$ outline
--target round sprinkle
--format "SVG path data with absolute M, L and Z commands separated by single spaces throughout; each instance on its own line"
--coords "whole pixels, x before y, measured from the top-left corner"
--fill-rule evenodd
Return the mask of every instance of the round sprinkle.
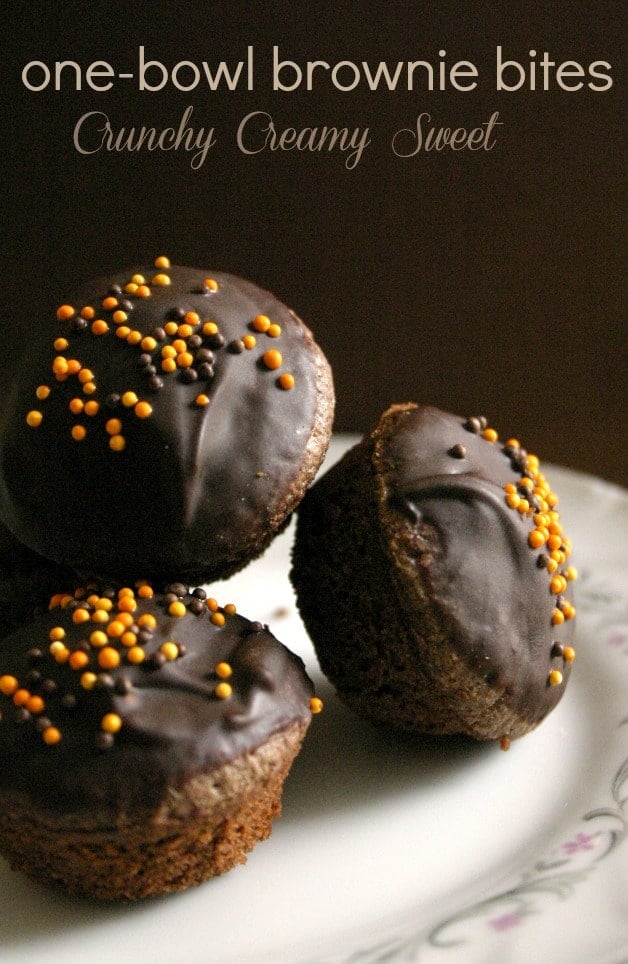
M 50 394 L 51 390 L 49 386 L 45 385 L 39 385 L 35 393 L 38 400 L 42 401 L 48 398 Z
M 262 357 L 263 362 L 266 367 L 271 370 L 276 370 L 281 366 L 283 359 L 281 353 L 275 349 L 268 349 Z
M 202 393 L 197 395 L 195 399 L 195 404 L 199 407 L 204 407 L 208 405 L 210 401 L 209 397 L 206 394 Z
M 117 713 L 108 713 L 101 719 L 101 729 L 105 732 L 113 734 L 118 733 L 122 726 L 122 719 Z
M 105 320 L 101 319 L 96 319 L 91 326 L 91 332 L 96 336 L 101 336 L 106 334 L 109 330 L 109 326 Z
M 54 347 L 57 352 L 65 351 L 68 347 L 69 343 L 66 338 L 57 338 L 54 342 Z
M 147 285 L 143 284 L 139 284 L 135 292 L 136 297 L 144 298 L 148 298 L 151 294 L 150 289 Z
M 154 262 L 154 267 L 158 269 L 166 269 L 171 267 L 170 259 L 166 256 L 161 255 L 157 257 Z
M 31 713 L 37 715 L 42 713 L 45 708 L 45 702 L 39 695 L 31 695 L 25 704 L 25 708 Z
M 95 686 L 97 682 L 97 675 L 92 672 L 86 672 L 81 675 L 80 682 L 82 688 L 90 692 Z
M 73 610 L 72 617 L 73 624 L 80 625 L 90 621 L 90 614 L 89 610 L 82 607 Z
M 19 684 L 17 679 L 10 675 L 2 675 L 0 678 L 0 691 L 3 695 L 11 697 L 18 690 Z
M 271 322 L 269 318 L 265 315 L 259 313 L 253 320 L 251 324 L 252 328 L 256 331 L 262 333 L 266 333 L 271 326 Z
M 295 381 L 294 376 L 290 373 L 283 373 L 279 376 L 278 381 L 279 387 L 287 391 L 293 389 L 295 385 Z
M 117 435 L 121 432 L 122 428 L 122 422 L 116 418 L 112 418 L 108 419 L 105 425 L 106 432 L 110 435 Z
M 222 679 L 227 679 L 231 676 L 233 671 L 231 665 L 225 661 L 220 661 L 216 666 L 214 671 L 216 675 Z
M 178 600 L 177 600 L 170 603 L 168 610 L 169 615 L 175 617 L 180 618 L 186 615 L 187 611 L 186 607 L 184 603 Z
M 223 681 L 217 684 L 214 690 L 215 695 L 220 699 L 226 699 L 231 696 L 233 691 L 232 686 L 228 683 Z
M 142 663 L 146 658 L 144 649 L 141 647 L 136 645 L 129 649 L 126 655 L 127 661 L 134 665 L 138 665 Z
M 132 391 L 127 391 L 121 395 L 121 401 L 124 406 L 130 408 L 135 406 L 138 402 L 138 398 L 136 394 Z
M 323 708 L 323 701 L 318 697 L 315 696 L 310 699 L 310 709 L 313 714 L 317 714 L 321 712 Z
M 214 612 L 210 618 L 210 620 L 214 625 L 219 626 L 224 626 L 226 621 L 225 615 L 220 612 Z
M 163 643 L 160 647 L 159 651 L 164 655 L 167 661 L 172 661 L 176 659 L 179 655 L 179 649 L 176 643 L 172 641 L 168 641 Z
M 548 678 L 548 684 L 551 686 L 556 686 L 561 684 L 563 679 L 563 674 L 558 670 L 554 669 L 550 671 Z
M 496 430 L 492 428 L 485 428 L 482 432 L 482 437 L 486 440 L 490 442 L 496 442 L 498 438 L 498 434 Z
M 163 273 L 159 273 L 152 277 L 152 284 L 158 286 L 167 286 L 171 284 L 171 279 L 167 274 Z
M 71 431 L 71 435 L 74 440 L 78 441 L 82 441 L 86 437 L 87 431 L 85 427 L 81 425 L 77 425 L 72 427 Z
M 40 411 L 36 410 L 32 410 L 28 412 L 26 418 L 26 422 L 30 427 L 35 428 L 40 426 L 43 420 L 43 415 Z
M 138 589 L 137 594 L 140 598 L 145 599 L 153 598 L 154 592 L 153 588 L 150 585 L 146 584 L 142 584 Z
M 121 325 L 128 320 L 128 313 L 121 309 L 118 309 L 113 312 L 112 319 L 116 325 Z
M 42 738 L 45 743 L 50 746 L 58 744 L 62 738 L 61 733 L 57 727 L 49 726 L 42 731 Z
M 563 657 L 566 663 L 572 663 L 575 659 L 575 651 L 573 647 L 569 646 L 565 646 L 563 650 Z
M 267 329 L 266 332 L 267 335 L 275 338 L 281 336 L 281 329 L 280 325 L 275 323 L 271 323 Z
M 208 321 L 203 324 L 202 331 L 204 335 L 209 336 L 214 335 L 218 333 L 218 327 L 216 323 L 212 321 Z
M 210 291 L 214 292 L 218 290 L 218 283 L 215 279 L 211 278 L 206 278 L 203 282 L 204 287 Z
M 135 416 L 141 419 L 145 419 L 149 417 L 152 413 L 153 409 L 149 402 L 145 401 L 140 401 L 135 404 L 134 410 Z
M 235 604 L 229 603 L 223 607 L 224 613 L 228 615 L 235 615 L 237 610 Z
M 200 322 L 200 317 L 197 312 L 193 311 L 187 311 L 184 316 L 184 321 L 185 325 L 193 327 L 197 326 Z M 181 325 L 183 326 L 179 326 L 179 334 L 183 337 L 187 337 L 192 334 L 191 329 L 186 336 L 181 330 L 185 326 Z
M 68 663 L 73 670 L 83 670 L 89 663 L 89 656 L 84 650 L 76 650 L 71 653 L 69 658 Z
M 256 344 L 256 339 L 254 335 L 250 334 L 245 334 L 241 339 L 245 349 L 250 350 L 254 348 Z
M 71 305 L 64 304 L 57 309 L 56 316 L 59 321 L 68 320 L 75 314 L 75 310 Z
M 121 434 L 116 434 L 111 436 L 109 443 L 110 449 L 116 452 L 120 452 L 124 450 L 126 446 L 126 439 Z
M 110 646 L 106 646 L 98 653 L 98 660 L 99 666 L 103 669 L 113 669 L 118 667 L 120 663 L 120 653 L 114 648 Z

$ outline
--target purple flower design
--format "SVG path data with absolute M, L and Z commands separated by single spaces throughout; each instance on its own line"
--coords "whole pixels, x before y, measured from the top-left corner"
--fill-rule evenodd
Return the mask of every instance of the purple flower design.
M 587 851 L 594 849 L 594 837 L 584 833 L 580 832 L 571 840 L 567 841 L 562 845 L 567 854 L 571 856 L 577 853 Z
M 494 930 L 499 932 L 507 930 L 521 923 L 521 917 L 517 911 L 511 911 L 494 918 L 491 918 L 488 922 L 489 926 Z

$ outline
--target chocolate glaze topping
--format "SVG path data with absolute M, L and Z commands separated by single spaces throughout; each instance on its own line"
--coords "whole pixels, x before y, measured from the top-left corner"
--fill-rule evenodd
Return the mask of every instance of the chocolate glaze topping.
M 313 458 L 310 447 L 319 401 L 318 371 L 327 364 L 306 327 L 285 305 L 253 284 L 228 274 L 167 265 L 163 270 L 147 265 L 86 285 L 57 310 L 57 338 L 39 333 L 35 317 L 33 338 L 0 419 L 0 518 L 20 541 L 47 558 L 112 579 L 129 578 L 138 571 L 157 579 L 171 579 L 176 574 L 203 583 L 229 574 L 262 550 L 261 535 L 278 529 L 291 509 L 290 492 L 309 452 L 311 476 L 323 458 L 325 444 Z
M 560 699 L 570 671 L 570 661 L 563 658 L 573 638 L 570 572 L 565 578 L 565 562 L 552 565 L 547 544 L 531 545 L 545 536 L 529 536 L 542 522 L 543 496 L 532 492 L 544 480 L 535 467 L 538 461 L 528 455 L 514 439 L 503 445 L 483 419 L 463 419 L 427 406 L 407 406 L 396 414 L 384 434 L 382 451 L 390 504 L 410 520 L 418 540 L 439 547 L 421 558 L 430 582 L 433 601 L 453 625 L 452 638 L 460 654 L 488 683 L 506 694 L 515 712 L 532 723 L 541 720 Z M 530 503 L 527 512 L 514 507 L 519 497 Z M 510 494 L 503 486 L 515 488 Z
M 24 793 L 46 810 L 70 814 L 87 809 L 118 814 L 158 806 L 168 792 L 191 777 L 256 749 L 271 736 L 297 721 L 309 722 L 312 686 L 300 659 L 289 651 L 263 626 L 234 613 L 232 606 L 220 607 L 202 591 L 179 585 L 151 598 L 92 588 L 88 593 L 55 597 L 51 611 L 0 643 L 0 794 Z M 125 620 L 124 634 L 115 623 Z

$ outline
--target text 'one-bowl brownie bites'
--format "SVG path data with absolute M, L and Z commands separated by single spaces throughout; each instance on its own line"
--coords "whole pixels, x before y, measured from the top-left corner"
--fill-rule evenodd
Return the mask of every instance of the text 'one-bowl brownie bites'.
M 221 606 L 203 590 L 175 584 L 160 594 L 143 582 L 136 589 L 96 587 L 54 597 L 49 612 L 0 642 L 0 851 L 14 867 L 41 881 L 62 885 L 67 891 L 107 900 L 142 898 L 184 889 L 242 863 L 247 851 L 270 834 L 272 819 L 280 812 L 282 785 L 314 713 L 320 708 L 301 660 L 279 643 L 266 627 L 240 616 L 231 604 Z
M 90 574 L 95 573 L 116 580 L 146 575 L 158 581 L 181 577 L 198 583 L 226 577 L 260 554 L 285 524 L 323 459 L 330 437 L 334 403 L 331 368 L 305 325 L 277 298 L 248 281 L 227 274 L 171 265 L 166 257 L 151 264 L 87 284 L 57 307 L 57 337 L 40 333 L 36 318 L 24 338 L 28 351 L 0 418 L 0 518 L 20 541 L 44 557 Z
M 527 453 L 516 438 L 502 442 L 483 418 L 462 418 L 414 403 L 389 407 L 373 430 L 309 490 L 299 510 L 292 574 L 301 613 L 313 640 L 322 668 L 349 706 L 372 721 L 415 732 L 467 734 L 477 739 L 501 739 L 503 747 L 535 726 L 559 703 L 574 659 L 572 582 L 577 573 L 568 560 L 571 547 L 557 512 L 558 499 L 541 470 L 537 456 Z

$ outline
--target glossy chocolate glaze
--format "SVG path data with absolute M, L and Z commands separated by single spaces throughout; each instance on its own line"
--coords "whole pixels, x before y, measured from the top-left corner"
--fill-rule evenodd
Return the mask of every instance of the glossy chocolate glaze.
M 183 617 L 168 614 L 169 597 L 137 598 L 133 630 L 146 657 L 140 664 L 129 663 L 130 648 L 117 636 L 106 643 L 120 655 L 119 667 L 102 669 L 98 660 L 105 647 L 89 643 L 92 632 L 114 623 L 117 613 L 116 598 L 107 623 L 73 621 L 76 603 L 56 608 L 1 642 L 0 647 L 0 794 L 25 794 L 44 810 L 69 814 L 82 811 L 121 814 L 152 809 L 164 801 L 166 793 L 192 777 L 256 749 L 270 737 L 298 721 L 309 723 L 312 687 L 301 660 L 280 643 L 265 626 L 219 608 L 217 620 L 224 616 L 224 626 L 215 625 L 205 600 L 176 589 L 186 609 Z M 81 648 L 89 658 L 85 666 L 74 668 L 68 658 L 50 653 L 50 631 L 64 629 L 63 645 L 71 652 Z M 7 685 L 7 679 L 17 680 L 20 689 L 44 700 L 45 706 L 29 712 Z M 120 717 L 120 729 L 112 734 L 102 730 L 102 718 L 112 713 Z M 160 648 L 166 642 L 175 643 L 179 650 L 175 658 L 165 659 Z M 50 746 L 43 740 L 48 726 L 59 731 L 60 741 Z M 156 628 L 142 627 L 142 614 L 155 616 Z M 90 690 L 84 687 L 84 673 L 93 673 L 97 680 Z M 233 692 L 220 698 L 215 687 L 226 683 Z M 225 662 L 232 671 L 226 677 L 215 668 Z M 87 608 L 92 615 L 99 607 L 95 604 Z
M 543 718 L 560 699 L 571 667 L 560 657 L 557 645 L 570 645 L 575 631 L 572 618 L 553 626 L 552 615 L 560 600 L 550 589 L 550 575 L 540 558 L 545 549 L 532 549 L 527 541 L 535 522 L 506 505 L 504 484 L 520 484 L 526 453 L 483 438 L 480 432 L 468 430 L 469 421 L 426 406 L 410 406 L 394 414 L 382 434 L 382 462 L 386 467 L 386 485 L 391 506 L 410 520 L 417 534 L 431 533 L 426 542 L 437 549 L 423 555 L 423 563 L 433 601 L 452 625 L 452 643 L 466 662 L 489 684 L 504 693 L 515 712 L 533 724 Z M 555 668 L 563 674 L 563 685 L 548 685 L 548 673 Z M 562 599 L 571 599 L 570 585 Z
M 268 531 L 276 532 L 291 509 L 290 492 L 309 452 L 311 477 L 322 459 L 328 439 L 313 456 L 311 438 L 320 401 L 317 374 L 326 363 L 307 329 L 284 304 L 252 283 L 224 273 L 174 266 L 161 271 L 152 266 L 141 266 L 89 284 L 66 299 L 76 314 L 57 322 L 56 332 L 69 341 L 66 349 L 55 349 L 47 329 L 43 337 L 34 316 L 25 357 L 0 420 L 0 518 L 19 540 L 43 556 L 115 580 L 139 573 L 168 580 L 176 574 L 201 583 L 229 575 L 261 550 L 260 540 Z M 185 312 L 196 312 L 200 320 L 188 349 L 195 363 L 172 373 L 161 371 L 162 348 L 178 338 L 159 331 L 170 321 L 182 322 Z M 93 392 L 86 395 L 80 373 L 59 382 L 51 369 L 56 356 L 76 360 L 93 375 Z M 117 337 L 116 309 L 127 314 L 126 327 L 147 337 L 157 330 L 161 339 L 151 351 Z M 121 291 L 137 271 L 149 282 L 158 274 L 168 274 L 170 285 L 150 284 L 149 298 Z M 142 418 L 119 400 L 128 391 L 150 404 L 153 413 Z M 252 330 L 252 320 L 262 313 L 282 329 L 278 338 Z M 119 418 L 125 450 L 111 451 L 107 421 Z M 68 407 L 73 399 L 99 404 L 97 414 L 73 414 Z M 270 348 L 282 353 L 282 365 L 273 371 L 264 364 L 263 355 Z M 94 319 L 106 321 L 110 331 L 97 337 L 90 329 Z M 294 375 L 294 388 L 285 391 L 277 383 L 282 372 Z M 25 422 L 28 412 L 40 411 L 42 423 L 34 429 Z M 218 335 L 204 335 L 201 323 L 215 321 Z M 242 346 L 243 335 L 253 336 L 257 342 L 250 351 Z M 113 292 L 117 307 L 104 309 L 102 300 Z M 35 397 L 38 386 L 51 388 L 45 401 Z M 86 436 L 77 442 L 70 432 L 81 425 Z M 88 322 L 80 317 L 84 307 L 95 310 Z M 209 275 L 218 284 L 215 292 L 204 284 Z M 200 393 L 208 397 L 204 407 L 194 401 Z

